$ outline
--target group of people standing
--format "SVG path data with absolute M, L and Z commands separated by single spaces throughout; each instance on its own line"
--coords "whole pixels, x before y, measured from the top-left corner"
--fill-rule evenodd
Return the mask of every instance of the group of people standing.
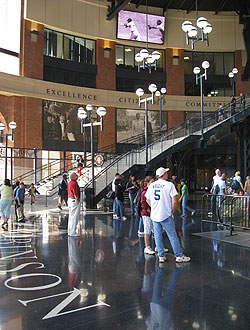
M 25 187 L 24 182 L 17 181 L 13 190 L 10 180 L 6 178 L 3 183 L 3 184 L 0 188 L 1 197 L 0 204 L 0 214 L 2 221 L 3 219 L 2 226 L 3 229 L 7 230 L 8 226 L 8 222 L 10 215 L 10 211 L 13 199 L 15 202 L 15 210 L 16 220 L 20 223 L 25 222 L 24 209 L 25 191 Z M 40 194 L 35 187 L 33 182 L 28 190 L 28 194 L 30 197 L 30 203 L 31 205 L 35 203 L 35 196 Z
M 186 257 L 183 253 L 175 228 L 173 217 L 176 210 L 178 193 L 173 183 L 168 180 L 168 173 L 169 169 L 160 167 L 156 171 L 157 180 L 150 176 L 148 176 L 140 182 L 140 188 L 133 175 L 129 180 L 125 187 L 122 188 L 120 174 L 116 173 L 115 178 L 112 184 L 112 189 L 115 195 L 113 206 L 113 215 L 114 219 L 120 219 L 125 220 L 122 202 L 124 198 L 123 195 L 121 201 L 120 193 L 122 190 L 122 195 L 125 190 L 129 191 L 129 196 L 132 216 L 136 211 L 143 223 L 143 230 L 145 245 L 144 254 L 153 254 L 158 253 L 159 260 L 160 264 L 166 261 L 165 252 L 168 250 L 164 248 L 162 235 L 163 229 L 166 231 L 173 249 L 177 263 L 187 262 L 190 261 L 190 257 Z M 180 199 L 185 207 L 183 209 L 185 213 L 187 208 L 188 191 L 183 178 L 183 192 Z M 154 236 L 156 247 L 155 252 L 150 245 L 150 239 L 152 231 L 154 232 Z M 140 224 L 138 229 L 142 231 L 141 224 Z M 188 209 L 193 213 L 196 212 L 192 209 Z M 182 215 L 186 218 L 186 213 Z

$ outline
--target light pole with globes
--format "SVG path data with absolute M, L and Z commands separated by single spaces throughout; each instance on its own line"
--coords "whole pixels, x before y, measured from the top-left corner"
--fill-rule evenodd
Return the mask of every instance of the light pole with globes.
M 231 72 L 229 72 L 228 76 L 229 76 L 232 88 L 232 95 L 235 96 L 235 90 L 236 76 L 237 72 L 238 74 L 238 70 L 237 68 L 233 68 Z
M 210 66 L 210 63 L 207 61 L 203 61 L 202 64 L 202 68 L 204 69 L 204 73 L 202 74 L 200 74 L 201 69 L 199 67 L 195 67 L 193 70 L 193 72 L 196 76 L 196 85 L 198 85 L 200 79 L 200 84 L 201 102 L 201 143 L 203 143 L 204 139 L 204 134 L 203 129 L 204 123 L 203 125 L 204 120 L 203 107 L 203 76 L 206 81 L 207 79 L 207 70 Z
M 4 128 L 5 130 L 5 125 L 2 123 L 0 123 L 0 138 L 3 137 L 5 137 L 5 178 L 7 178 L 7 173 L 8 161 L 8 157 L 7 153 L 8 149 L 8 138 L 10 135 L 12 142 L 14 139 L 14 131 L 17 126 L 15 122 L 13 121 L 8 124 L 10 125 L 8 125 L 11 130 L 11 133 L 7 133 L 3 134 Z
M 100 126 L 102 132 L 103 128 L 103 118 L 106 114 L 106 109 L 103 107 L 98 107 L 97 110 L 97 114 L 100 118 L 100 121 L 96 122 L 84 123 L 84 121 L 88 116 L 90 119 L 90 111 L 94 108 L 90 105 L 86 106 L 86 110 L 85 111 L 83 107 L 78 108 L 78 118 L 80 119 L 81 123 L 81 131 L 82 133 L 85 128 L 90 127 L 91 137 L 91 168 L 92 176 L 91 174 L 92 180 L 92 186 L 94 197 L 95 195 L 95 191 L 94 172 L 94 126 Z M 85 151 L 86 153 L 86 149 L 85 147 Z M 85 141 L 85 136 L 84 139 Z M 86 167 L 86 162 L 85 165 Z
M 154 95 L 158 96 L 157 97 L 158 103 L 159 104 L 161 93 L 162 93 L 164 97 L 165 92 L 166 94 L 166 90 L 167 89 L 163 88 L 160 90 L 162 91 L 157 93 L 157 86 L 154 84 L 150 84 L 148 88 L 151 93 L 151 96 L 149 97 L 145 97 L 144 99 L 140 98 L 144 95 L 144 91 L 141 87 L 136 90 L 136 94 L 139 98 L 139 106 L 141 109 L 141 104 L 144 103 L 145 105 L 145 146 L 146 160 L 145 158 L 146 166 L 146 171 L 148 168 L 148 102 L 152 101 L 150 102 L 153 104 L 155 103 L 154 99 Z M 161 125 L 161 118 L 160 120 L 160 127 Z M 160 102 L 160 106 L 161 108 L 161 104 Z
M 160 136 L 161 138 L 162 122 L 162 105 L 163 105 L 165 100 L 166 88 L 164 87 L 163 86 L 159 92 L 158 89 L 155 93 L 155 95 L 157 98 L 157 104 L 161 105 L 160 106 Z

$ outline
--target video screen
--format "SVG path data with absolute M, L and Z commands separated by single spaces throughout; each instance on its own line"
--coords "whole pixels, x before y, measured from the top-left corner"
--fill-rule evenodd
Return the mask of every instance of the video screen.
M 147 42 L 147 35 L 148 37 L 148 43 L 162 44 L 164 43 L 165 21 L 165 16 L 160 16 L 136 12 L 126 11 L 121 10 L 118 14 L 117 31 L 117 38 L 122 39 L 135 41 L 142 42 Z

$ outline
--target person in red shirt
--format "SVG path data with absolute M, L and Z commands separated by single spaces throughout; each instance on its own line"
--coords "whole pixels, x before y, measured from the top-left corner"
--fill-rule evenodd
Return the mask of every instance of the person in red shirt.
M 77 182 L 78 176 L 74 171 L 70 176 L 70 181 L 68 184 L 68 204 L 69 210 L 68 231 L 68 235 L 70 236 L 77 237 L 81 236 L 77 233 L 77 225 L 79 220 L 80 210 L 80 188 Z

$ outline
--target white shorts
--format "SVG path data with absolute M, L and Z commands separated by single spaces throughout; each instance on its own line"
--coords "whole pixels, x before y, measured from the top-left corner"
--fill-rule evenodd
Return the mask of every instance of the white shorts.
M 150 235 L 153 228 L 153 226 L 151 218 L 148 216 L 142 216 L 144 227 L 144 234 Z

